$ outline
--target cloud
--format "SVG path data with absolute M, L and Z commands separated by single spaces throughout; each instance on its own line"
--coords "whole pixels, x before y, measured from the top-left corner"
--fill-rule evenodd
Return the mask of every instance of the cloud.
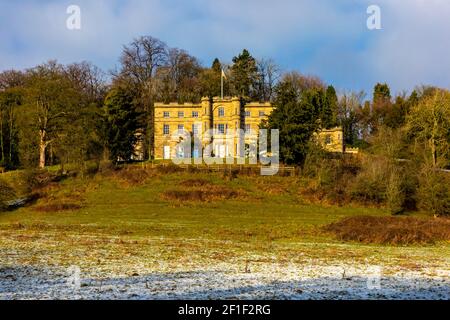
M 386 81 L 392 85 L 395 91 L 412 88 L 416 85 L 424 83 L 450 87 L 450 42 L 447 37 L 450 30 L 450 2 L 445 0 L 376 0 L 382 11 L 382 30 L 370 31 L 366 28 L 367 8 L 373 1 L 339 0 L 321 0 L 317 1 L 281 0 L 277 1 L 261 0 L 195 0 L 191 1 L 175 0 L 132 0 L 128 1 L 112 0 L 74 0 L 70 1 L 42 0 L 0 1 L 0 69 L 27 68 L 54 58 L 64 63 L 88 59 L 108 71 L 117 63 L 123 45 L 140 35 L 151 35 L 166 41 L 169 45 L 183 48 L 200 58 L 205 65 L 209 65 L 216 56 L 227 62 L 242 49 L 247 47 L 256 57 L 272 57 L 285 69 L 297 69 L 306 73 L 316 74 L 339 88 L 370 90 L 377 81 Z M 82 29 L 78 31 L 66 30 L 66 8 L 71 4 L 80 5 L 82 12 Z

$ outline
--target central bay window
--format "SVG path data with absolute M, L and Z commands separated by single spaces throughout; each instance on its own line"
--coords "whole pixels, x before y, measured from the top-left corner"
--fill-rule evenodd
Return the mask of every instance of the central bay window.
M 193 124 L 192 127 L 192 132 L 194 136 L 197 136 L 199 133 L 200 125 L 198 124 Z

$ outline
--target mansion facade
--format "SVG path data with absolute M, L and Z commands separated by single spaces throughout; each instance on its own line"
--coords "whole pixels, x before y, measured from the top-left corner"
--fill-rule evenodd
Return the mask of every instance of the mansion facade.
M 211 100 L 205 97 L 199 104 L 188 103 L 181 104 L 177 103 L 155 103 L 154 144 L 154 159 L 197 158 L 204 157 L 205 147 L 211 148 L 207 153 L 219 158 L 244 158 L 249 156 L 249 146 L 256 146 L 258 142 L 259 124 L 271 114 L 273 108 L 271 104 L 257 102 L 243 103 L 241 99 L 236 97 L 223 99 L 217 97 Z M 319 140 L 326 150 L 333 152 L 344 152 L 343 136 L 341 127 L 329 130 L 322 130 L 318 135 Z M 189 149 L 191 154 L 186 154 L 183 148 L 178 147 L 186 134 L 196 140 Z

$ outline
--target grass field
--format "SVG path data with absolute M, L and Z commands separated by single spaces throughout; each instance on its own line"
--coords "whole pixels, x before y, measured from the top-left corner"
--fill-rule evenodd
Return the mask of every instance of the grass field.
M 77 265 L 86 273 L 97 278 L 161 273 L 190 272 L 220 268 L 237 273 L 261 272 L 269 266 L 344 266 L 383 265 L 386 277 L 401 270 L 409 272 L 421 271 L 431 276 L 449 271 L 450 246 L 447 242 L 424 246 L 390 246 L 340 242 L 322 231 L 321 227 L 346 217 L 359 215 L 382 216 L 388 215 L 385 210 L 376 208 L 342 207 L 314 205 L 306 203 L 299 194 L 298 187 L 301 182 L 296 177 L 238 177 L 231 181 L 216 173 L 207 174 L 182 172 L 165 174 L 145 174 L 138 171 L 104 176 L 98 175 L 91 179 L 70 179 L 46 187 L 45 196 L 32 206 L 0 214 L 0 249 L 2 266 L 12 268 L 19 266 L 40 267 L 63 267 Z M 215 189 L 214 198 L 193 201 L 170 199 L 167 195 L 174 197 L 187 190 L 206 193 Z M 54 211 L 55 204 L 79 205 L 81 209 Z

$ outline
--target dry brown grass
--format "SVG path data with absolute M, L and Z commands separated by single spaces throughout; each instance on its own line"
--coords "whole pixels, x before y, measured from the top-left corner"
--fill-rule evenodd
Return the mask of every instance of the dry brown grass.
M 207 180 L 198 178 L 199 179 L 189 179 L 184 181 L 180 183 L 181 186 L 190 187 L 200 187 L 208 185 L 212 185 L 210 184 L 212 183 Z
M 109 173 L 115 179 L 120 181 L 120 186 L 130 187 L 142 185 L 148 181 L 148 179 L 154 176 L 154 170 L 148 170 L 137 167 L 138 168 L 132 168 L 118 169 Z
M 200 187 L 195 187 L 190 190 L 170 190 L 163 192 L 162 197 L 166 200 L 186 202 L 209 202 L 214 201 L 234 199 L 239 197 L 243 195 L 242 193 L 229 188 L 210 184 L 207 184 Z
M 358 216 L 346 218 L 338 222 L 330 224 L 324 227 L 323 230 L 336 236 L 337 239 L 345 241 L 352 241 L 364 243 L 386 244 L 397 245 L 424 244 L 432 244 L 441 241 L 450 241 L 450 219 L 442 218 L 429 218 L 397 217 L 382 217 Z

